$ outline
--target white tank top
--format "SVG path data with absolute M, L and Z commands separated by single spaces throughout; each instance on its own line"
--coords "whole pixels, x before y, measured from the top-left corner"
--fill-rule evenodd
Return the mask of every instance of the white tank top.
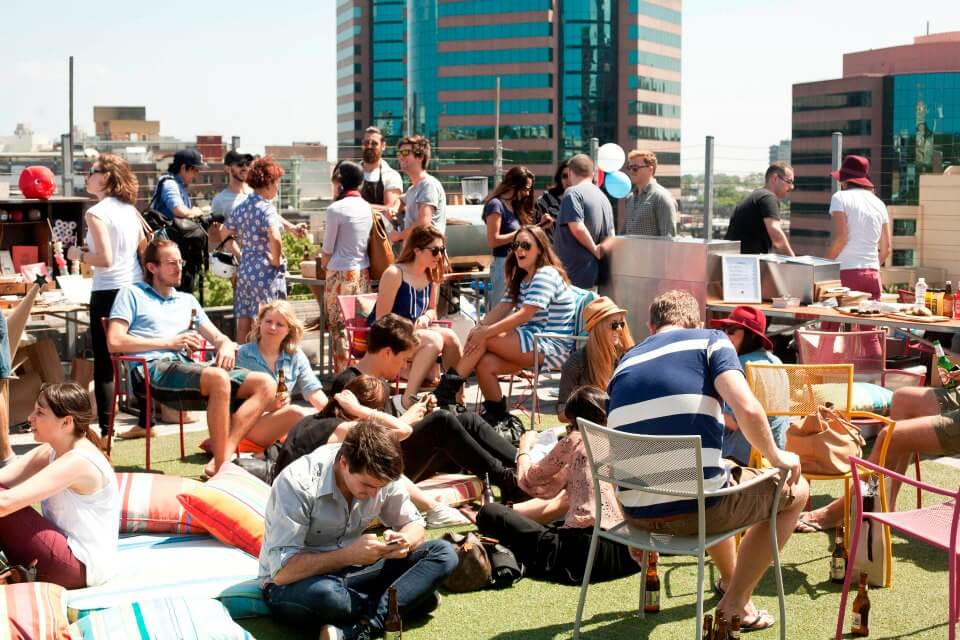
M 93 291 L 113 290 L 142 281 L 142 271 L 138 255 L 138 248 L 142 230 L 139 216 L 135 208 L 111 196 L 104 199 L 89 209 L 88 213 L 102 221 L 106 227 L 113 258 L 112 267 L 93 267 Z M 86 243 L 93 252 L 100 252 L 103 248 L 97 247 L 88 229 Z
M 121 502 L 115 473 L 106 457 L 98 453 L 76 448 L 66 455 L 79 455 L 95 465 L 103 476 L 104 484 L 100 491 L 87 495 L 78 494 L 68 488 L 40 502 L 42 515 L 53 524 L 67 537 L 68 545 L 76 558 L 85 565 L 87 585 L 94 586 L 104 583 L 115 574 Z M 55 461 L 55 451 L 50 450 L 49 463 Z

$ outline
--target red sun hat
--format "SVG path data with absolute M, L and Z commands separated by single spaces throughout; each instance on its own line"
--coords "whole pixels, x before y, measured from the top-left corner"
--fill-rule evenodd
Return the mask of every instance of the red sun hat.
M 868 188 L 874 188 L 874 184 L 868 179 L 869 165 L 869 160 L 863 156 L 853 155 L 849 155 L 844 158 L 841 167 L 838 171 L 831 172 L 830 176 L 841 182 L 850 182 Z
M 711 327 L 716 328 L 722 328 L 733 326 L 742 328 L 755 334 L 760 338 L 764 348 L 769 351 L 773 350 L 774 346 L 772 342 L 765 334 L 767 323 L 764 313 L 755 307 L 745 305 L 736 307 L 727 318 L 711 321 Z

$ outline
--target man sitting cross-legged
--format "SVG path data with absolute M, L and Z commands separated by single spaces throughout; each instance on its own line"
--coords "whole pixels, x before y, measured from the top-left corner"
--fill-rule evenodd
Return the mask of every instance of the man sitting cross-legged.
M 261 551 L 259 576 L 267 604 L 277 618 L 301 627 L 307 625 L 323 626 L 319 637 L 323 640 L 372 638 L 380 635 L 388 610 L 388 587 L 396 587 L 401 617 L 406 620 L 431 611 L 440 602 L 435 590 L 459 563 L 451 544 L 442 540 L 424 540 L 424 522 L 400 480 L 404 464 L 396 438 L 377 422 L 364 420 L 353 426 L 342 443 L 324 445 L 293 462 L 282 471 L 273 484 L 265 515 L 265 535 Z M 376 518 L 388 527 L 382 540 L 365 530 Z
M 149 243 L 144 253 L 144 282 L 120 289 L 112 308 L 107 336 L 110 352 L 140 356 L 147 359 L 153 398 L 176 408 L 206 400 L 207 419 L 214 457 L 204 470 L 211 477 L 234 453 L 238 444 L 276 395 L 276 383 L 266 374 L 234 368 L 237 346 L 212 324 L 193 295 L 177 291 L 183 263 L 178 245 L 166 240 Z M 203 337 L 217 348 L 215 366 L 199 365 L 188 356 L 200 348 Z M 231 397 L 244 400 L 231 416 Z M 196 312 L 196 331 L 191 328 L 192 312 Z

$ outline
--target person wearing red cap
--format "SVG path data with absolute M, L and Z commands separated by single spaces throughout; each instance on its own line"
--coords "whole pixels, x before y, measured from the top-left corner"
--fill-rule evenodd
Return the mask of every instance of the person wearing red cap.
M 772 353 L 773 344 L 765 334 L 767 324 L 765 316 L 761 310 L 750 306 L 738 306 L 727 318 L 711 321 L 711 326 L 723 331 L 736 349 L 741 366 L 745 367 L 747 362 L 756 362 L 768 364 L 782 364 L 781 360 Z M 741 465 L 746 465 L 750 462 L 751 445 L 740 431 L 735 417 L 729 407 L 724 406 L 725 429 L 722 441 L 722 456 L 735 461 Z M 777 447 L 784 448 L 786 440 L 786 432 L 789 425 L 789 418 L 781 416 L 767 417 Z M 784 389 L 788 382 L 784 377 Z

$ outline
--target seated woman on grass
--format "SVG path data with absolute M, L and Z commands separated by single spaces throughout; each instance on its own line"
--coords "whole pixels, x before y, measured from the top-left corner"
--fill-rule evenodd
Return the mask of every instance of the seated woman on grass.
M 387 268 L 380 279 L 375 313 L 369 317 L 370 324 L 387 313 L 394 313 L 413 322 L 421 345 L 413 358 L 402 398 L 403 407 L 407 409 L 411 405 L 425 378 L 440 355 L 444 368 L 452 368 L 461 360 L 462 350 L 460 339 L 450 328 L 431 325 L 437 320 L 437 303 L 444 272 L 448 266 L 445 254 L 444 236 L 433 227 L 422 226 L 414 228 L 406 240 L 396 263 Z
M 115 474 L 109 461 L 100 448 L 98 437 L 89 430 L 93 414 L 88 392 L 74 382 L 44 386 L 28 419 L 34 439 L 41 444 L 0 470 L 0 549 L 10 564 L 28 567 L 36 561 L 37 580 L 54 583 L 72 589 L 102 584 L 112 577 L 115 569 L 121 503 Z M 40 502 L 40 513 L 31 507 Z
M 278 300 L 261 305 L 246 343 L 239 347 L 235 366 L 252 371 L 267 373 L 277 382 L 282 370 L 288 391 L 284 393 L 278 393 L 274 401 L 246 435 L 246 439 L 262 448 L 268 446 L 281 437 L 305 416 L 321 410 L 327 405 L 327 398 L 323 392 L 321 383 L 313 372 L 308 360 L 300 347 L 304 329 L 287 300 Z M 291 396 L 298 392 L 312 407 L 302 407 L 291 404 Z

